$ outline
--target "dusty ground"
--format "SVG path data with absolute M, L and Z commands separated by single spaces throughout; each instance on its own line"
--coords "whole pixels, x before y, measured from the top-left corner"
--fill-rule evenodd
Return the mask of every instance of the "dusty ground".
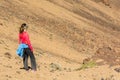
M 109 5 L 104 4 L 101 0 L 10 0 L 0 0 L 0 80 L 120 80 L 120 22 L 120 6 L 119 4 L 120 0 L 109 0 Z M 34 53 L 36 58 L 37 64 L 37 72 L 30 72 L 32 71 L 27 72 L 19 68 L 23 68 L 22 59 L 16 55 L 16 50 L 18 46 L 18 32 L 20 25 L 25 21 L 29 26 L 29 30 L 28 30 L 32 44 L 34 48 Z

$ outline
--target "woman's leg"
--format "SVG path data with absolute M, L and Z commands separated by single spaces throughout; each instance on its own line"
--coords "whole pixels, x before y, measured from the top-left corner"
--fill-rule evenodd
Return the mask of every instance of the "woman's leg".
M 23 63 L 25 70 L 29 70 L 28 65 L 28 55 L 26 49 L 24 49 L 23 59 Z
M 27 50 L 28 55 L 29 54 L 31 62 L 31 66 L 32 70 L 36 70 L 34 71 L 38 70 L 36 68 L 36 62 L 34 54 L 33 54 L 29 48 Z
M 30 56 L 31 60 L 31 65 L 32 69 L 36 71 L 37 70 L 36 67 L 36 62 L 34 54 L 31 52 Z

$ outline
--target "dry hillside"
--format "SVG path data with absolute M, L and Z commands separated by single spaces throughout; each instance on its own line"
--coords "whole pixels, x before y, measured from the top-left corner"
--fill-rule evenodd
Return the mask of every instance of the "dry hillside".
M 120 63 L 120 22 L 120 4 L 119 6 L 120 0 L 108 0 L 108 3 L 103 0 L 0 0 L 0 57 L 0 80 L 120 80 L 120 71 L 119 67 Z M 27 72 L 21 69 L 23 66 L 21 58 L 16 55 L 16 50 L 18 46 L 18 32 L 20 25 L 25 22 L 30 26 L 28 31 L 30 36 L 31 42 L 34 48 L 34 53 L 36 58 L 37 64 L 37 72 L 33 73 L 31 72 Z

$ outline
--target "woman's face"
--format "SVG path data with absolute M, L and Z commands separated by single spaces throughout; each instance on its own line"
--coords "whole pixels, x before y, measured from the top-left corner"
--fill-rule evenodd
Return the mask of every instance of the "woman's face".
M 27 28 L 24 28 L 24 31 L 27 31 Z

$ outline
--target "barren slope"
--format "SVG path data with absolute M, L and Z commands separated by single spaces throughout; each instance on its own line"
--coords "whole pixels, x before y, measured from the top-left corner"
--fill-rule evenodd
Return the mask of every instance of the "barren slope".
M 112 74 L 115 80 L 120 80 L 118 73 L 114 71 L 115 66 L 120 64 L 120 22 L 119 24 L 120 18 L 120 13 L 119 15 L 120 8 L 119 4 L 120 0 L 114 0 L 110 1 L 110 7 L 105 5 L 99 0 L 30 0 L 11 0 L 13 1 L 7 0 L 0 0 L 0 49 L 1 47 L 0 54 L 0 58 L 1 60 L 0 65 L 1 69 L 0 70 L 1 80 L 41 80 L 79 80 L 101 80 L 101 78 L 111 77 Z M 29 31 L 31 41 L 34 48 L 34 53 L 37 60 L 37 64 L 38 70 L 36 73 L 27 72 L 23 70 L 19 69 L 22 65 L 22 60 L 16 55 L 16 51 L 18 44 L 18 30 L 20 26 L 25 21 L 29 26 Z M 77 68 L 81 67 L 83 62 L 85 58 L 89 58 L 95 62 L 98 66 L 93 68 L 89 68 L 85 70 L 75 71 Z M 53 65 L 58 65 L 60 69 L 54 71 Z

